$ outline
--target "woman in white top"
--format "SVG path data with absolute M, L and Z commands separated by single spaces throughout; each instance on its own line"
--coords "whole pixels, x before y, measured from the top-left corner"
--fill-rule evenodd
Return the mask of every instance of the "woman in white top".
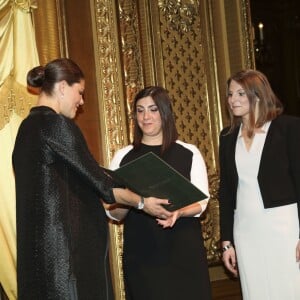
M 268 81 L 264 74 L 255 70 L 243 70 L 230 77 L 227 82 L 227 106 L 231 120 L 231 125 L 223 130 L 220 135 L 220 219 L 223 259 L 225 266 L 235 275 L 240 277 L 244 300 L 280 300 L 284 299 L 295 300 L 300 299 L 300 271 L 299 266 L 300 252 L 299 229 L 300 185 L 300 118 L 282 115 L 282 105 L 272 90 Z
M 164 220 L 147 215 L 142 210 L 125 207 L 111 207 L 110 214 L 119 219 L 124 218 L 124 243 L 123 262 L 126 300 L 180 300 L 184 299 L 193 300 L 211 300 L 210 285 L 205 250 L 201 230 L 201 225 L 199 217 L 207 207 L 208 198 L 180 209 L 173 212 L 172 216 Z M 118 151 L 112 161 L 111 166 L 114 169 L 151 151 L 160 157 L 204 192 L 208 196 L 208 183 L 205 163 L 201 154 L 196 146 L 179 141 L 171 104 L 171 100 L 167 92 L 163 87 L 151 86 L 142 90 L 136 95 L 133 103 L 134 125 L 134 143 Z

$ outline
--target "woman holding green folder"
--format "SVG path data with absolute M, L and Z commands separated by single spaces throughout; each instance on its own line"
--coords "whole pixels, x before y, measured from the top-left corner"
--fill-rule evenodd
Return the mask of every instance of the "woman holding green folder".
M 124 245 L 123 262 L 126 300 L 151 300 L 162 299 L 167 300 L 198 299 L 207 300 L 211 299 L 211 295 L 205 248 L 204 248 L 199 217 L 207 207 L 208 198 L 175 211 L 171 218 L 161 219 L 165 216 L 151 217 L 143 212 L 143 201 L 139 205 L 139 209 L 131 209 L 125 206 L 115 205 L 108 207 L 107 213 L 112 219 L 124 222 Z M 195 146 L 178 140 L 178 135 L 173 114 L 170 97 L 164 88 L 156 86 L 151 86 L 140 91 L 135 97 L 133 105 L 134 121 L 134 139 L 132 144 L 118 151 L 111 162 L 111 169 L 115 169 L 151 151 L 157 155 L 188 179 L 196 186 L 207 195 L 209 196 L 206 166 L 201 154 Z

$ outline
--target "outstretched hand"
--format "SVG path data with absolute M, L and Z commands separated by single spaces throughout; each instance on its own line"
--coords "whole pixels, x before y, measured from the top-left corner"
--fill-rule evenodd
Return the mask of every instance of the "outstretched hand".
M 164 219 L 170 218 L 172 215 L 172 213 L 165 209 L 162 205 L 168 205 L 169 203 L 169 201 L 165 199 L 161 199 L 153 197 L 147 197 L 149 198 L 144 198 L 144 206 L 143 210 L 147 213 L 153 216 L 158 217 Z
M 162 218 L 158 218 L 156 219 L 158 224 L 162 226 L 164 228 L 169 228 L 173 227 L 177 220 L 180 216 L 180 212 L 181 211 L 177 210 L 173 212 L 173 214 L 169 217 L 164 219 Z

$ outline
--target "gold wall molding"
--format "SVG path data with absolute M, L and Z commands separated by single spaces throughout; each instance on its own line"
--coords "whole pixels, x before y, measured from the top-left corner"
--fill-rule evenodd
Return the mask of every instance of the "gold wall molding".
M 128 130 L 129 140 L 132 140 L 132 117 L 131 108 L 133 99 L 136 93 L 144 87 L 144 82 L 141 47 L 141 42 L 139 36 L 139 23 L 137 1 L 120 0 L 118 8 L 119 12 L 119 22 L 121 46 L 123 74 L 124 74 L 125 99 L 126 113 L 129 122 L 128 125 Z
M 241 43 L 243 46 L 242 50 L 243 60 L 243 64 L 244 68 L 250 68 L 255 69 L 255 51 L 253 41 L 254 43 L 254 38 L 252 25 L 251 21 L 250 4 L 249 0 L 244 0 L 246 1 L 241 1 L 240 5 L 241 5 L 239 10 L 241 11 L 241 31 L 242 43 Z
M 96 66 L 97 88 L 99 99 L 99 105 L 100 125 L 103 139 L 102 140 L 104 157 L 103 159 L 106 165 L 108 165 L 115 151 L 129 143 L 128 137 L 129 133 L 127 124 L 126 113 L 126 109 L 127 103 L 124 90 L 129 94 L 132 89 L 134 89 L 134 85 L 129 79 L 128 74 L 132 74 L 130 67 L 134 62 L 135 52 L 130 48 L 125 46 L 119 35 L 120 30 L 117 18 L 119 8 L 115 5 L 114 1 L 96 0 L 90 0 L 93 20 L 95 58 Z M 122 227 L 111 223 L 110 226 L 110 238 L 111 268 L 116 299 L 125 299 L 122 264 L 123 234 Z M 120 9 L 121 20 L 123 35 L 126 36 L 127 30 L 126 21 L 127 23 L 126 11 Z M 122 57 L 125 65 L 122 71 L 121 64 Z
M 193 1 L 169 0 L 158 0 L 158 6 L 162 12 L 169 26 L 174 30 L 182 34 L 189 31 L 193 30 L 193 25 L 196 20 L 197 13 Z
M 119 33 L 117 21 L 117 8 L 114 1 L 96 0 L 90 0 L 92 12 L 95 17 L 93 23 L 95 37 L 94 41 L 95 45 L 96 68 L 97 74 L 97 87 L 99 99 L 99 105 L 100 123 L 103 139 L 104 163 L 107 164 L 111 160 L 112 156 L 117 149 L 128 143 L 127 124 L 125 113 L 124 91 L 121 64 L 119 37 Z
M 219 177 L 218 173 L 212 173 L 208 175 L 209 182 L 210 194 L 209 206 L 201 221 L 202 225 L 202 229 L 205 247 L 207 251 L 207 258 L 210 266 L 219 265 L 221 261 L 220 244 L 219 246 L 220 237 L 219 214 L 219 204 L 218 197 L 219 181 Z

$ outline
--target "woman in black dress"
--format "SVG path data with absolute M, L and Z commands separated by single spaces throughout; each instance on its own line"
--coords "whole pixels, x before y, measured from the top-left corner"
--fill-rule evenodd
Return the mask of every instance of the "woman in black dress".
M 118 202 L 136 207 L 141 197 L 128 190 L 117 188 L 92 156 L 81 132 L 72 119 L 76 114 L 77 108 L 84 103 L 83 98 L 85 83 L 82 71 L 71 59 L 57 59 L 44 66 L 35 67 L 28 74 L 27 80 L 29 85 L 40 89 L 37 106 L 31 109 L 29 116 L 20 125 L 13 153 L 13 164 L 15 173 L 16 191 L 17 245 L 17 279 L 19 300 L 29 299 L 34 300 L 113 299 L 110 276 L 107 246 L 108 234 L 106 216 L 100 198 L 109 203 Z M 159 205 L 169 201 L 146 197 L 144 210 L 155 215 L 169 213 Z
M 211 296 L 206 254 L 202 239 L 201 224 L 199 218 L 207 206 L 208 199 L 206 199 L 175 211 L 171 217 L 164 220 L 147 215 L 141 211 L 114 205 L 107 210 L 107 215 L 116 220 L 124 220 L 124 247 L 123 260 L 126 300 L 180 300 L 184 299 L 193 300 L 210 300 Z M 208 183 L 205 163 L 198 149 L 193 145 L 185 143 L 177 139 L 178 135 L 174 120 L 170 98 L 166 90 L 160 87 L 147 87 L 136 95 L 133 106 L 134 118 L 134 143 L 118 151 L 112 161 L 110 168 L 114 169 L 150 151 L 154 152 L 208 195 Z

